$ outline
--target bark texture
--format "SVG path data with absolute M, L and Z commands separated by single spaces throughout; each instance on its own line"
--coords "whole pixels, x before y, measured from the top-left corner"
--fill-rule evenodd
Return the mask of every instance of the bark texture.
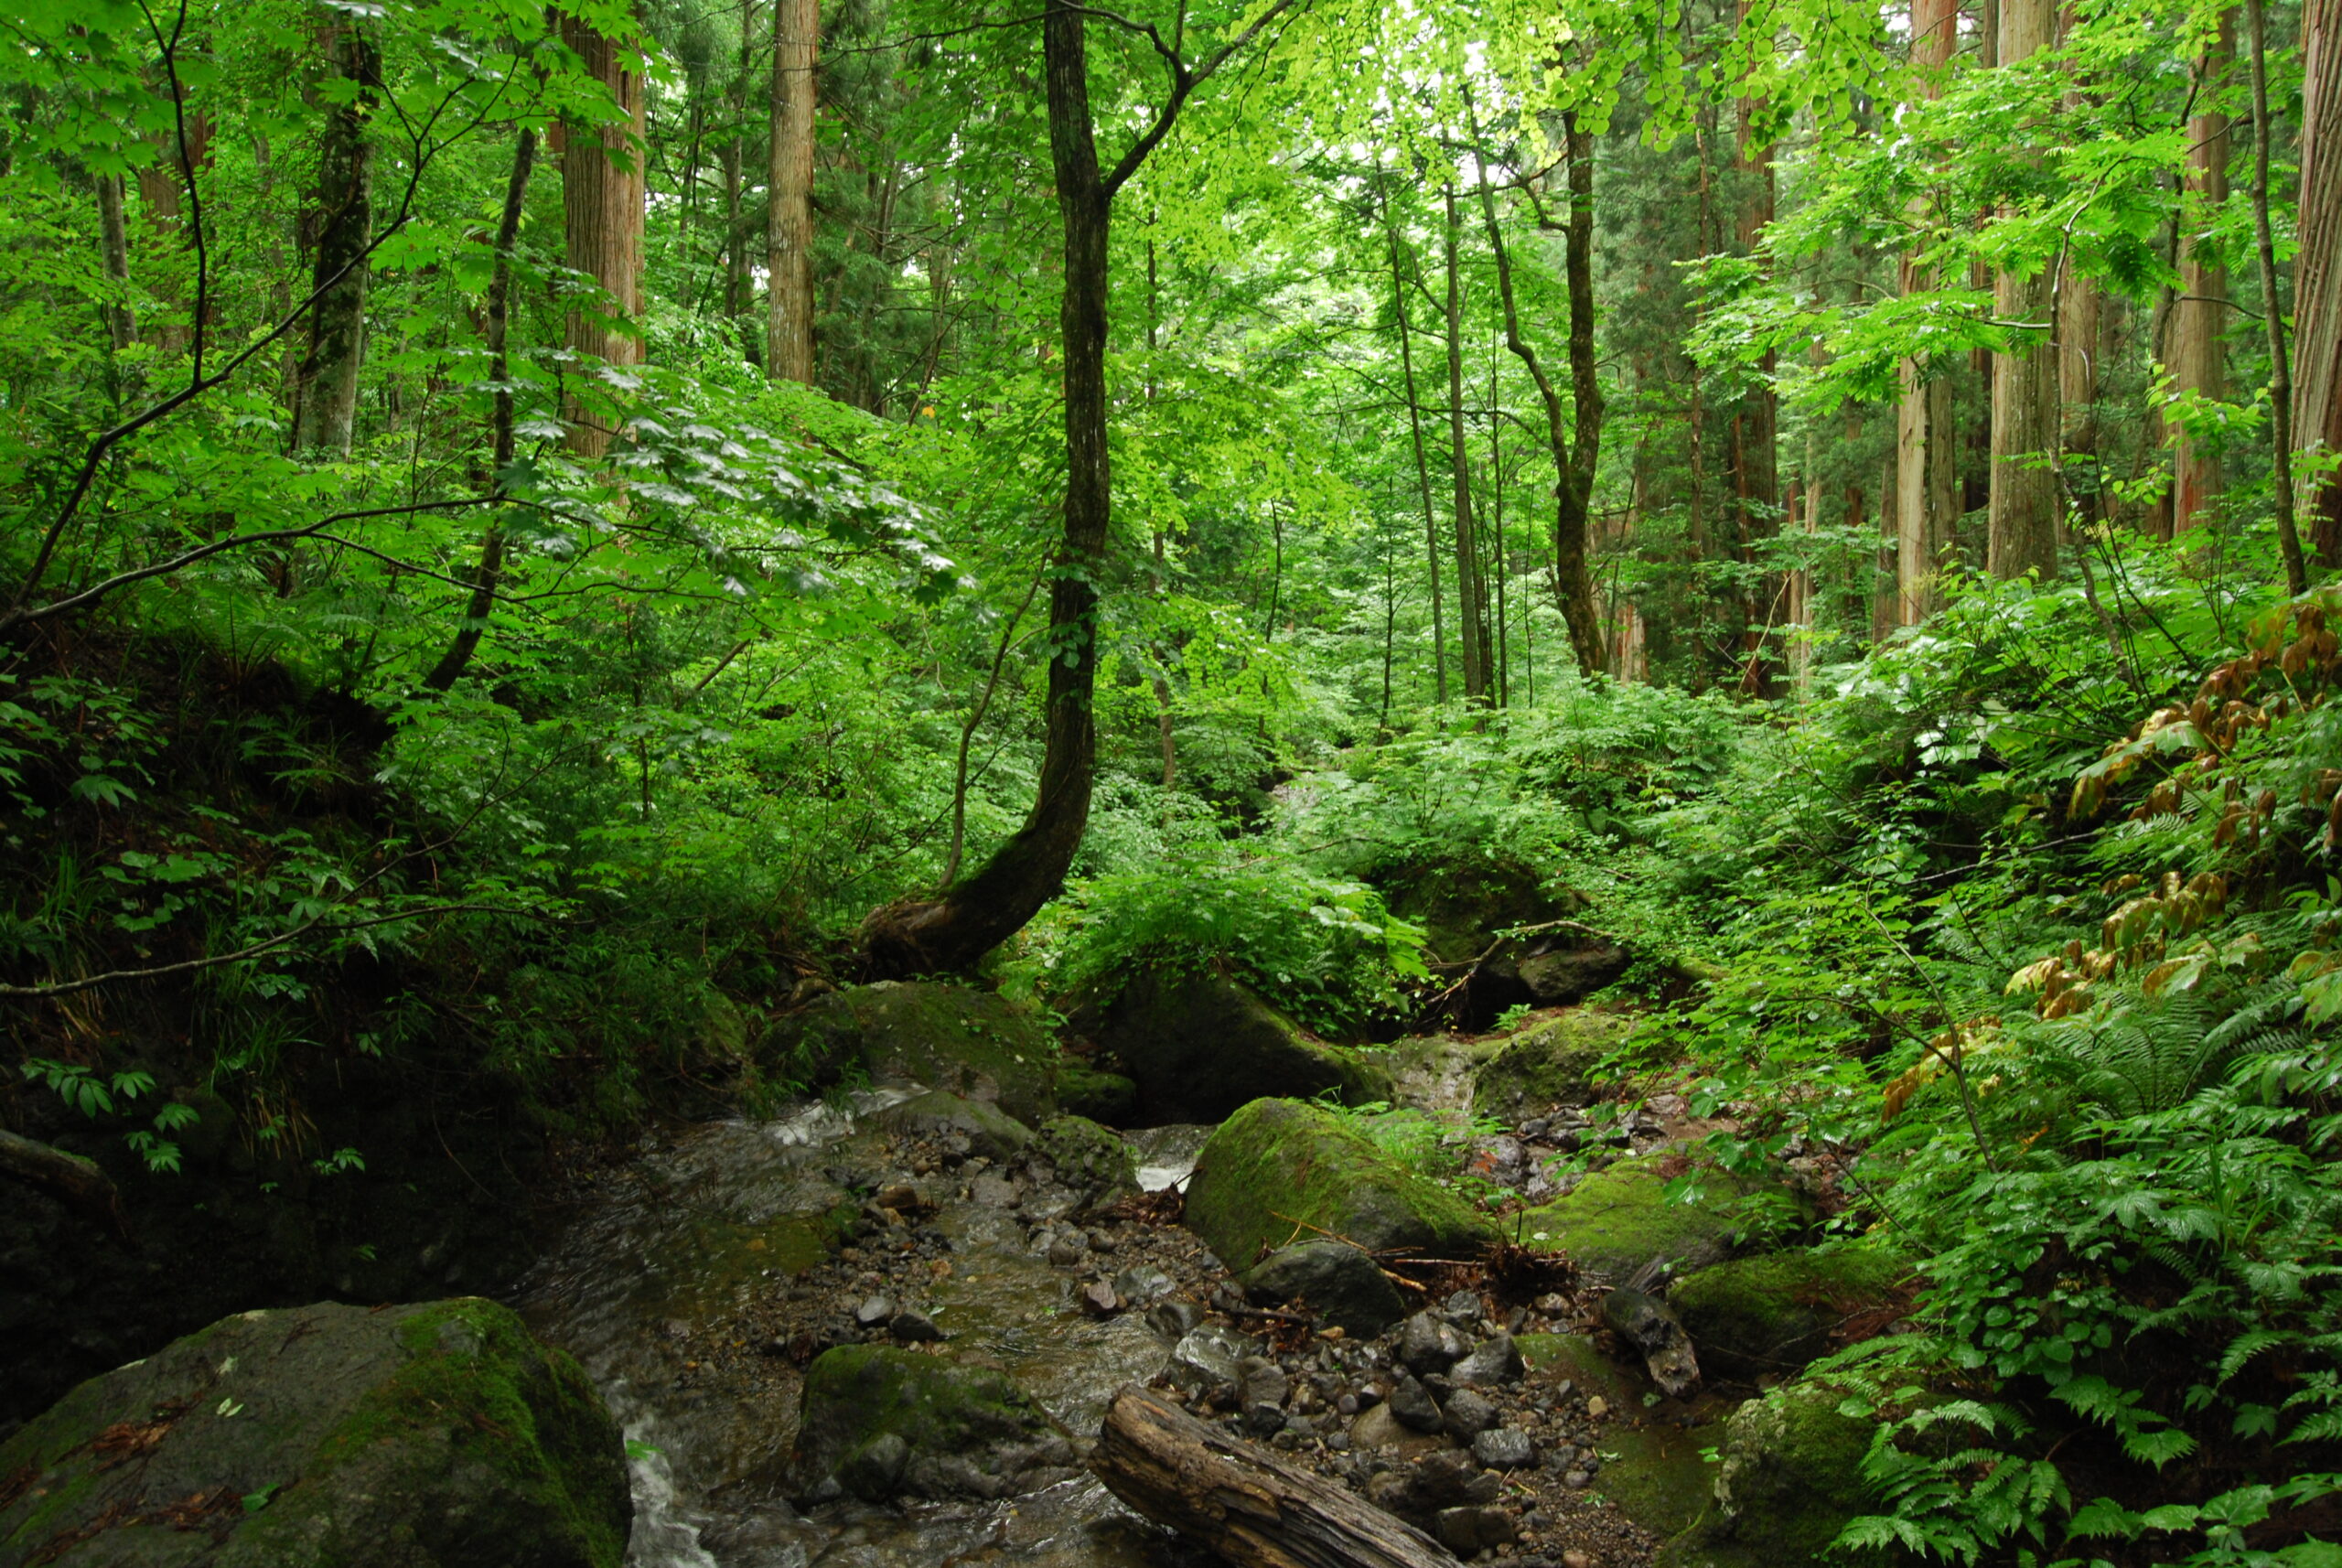
M 1778 532 L 1782 519 L 1778 465 L 1778 398 L 1773 387 L 1777 358 L 1769 349 L 1756 364 L 1756 383 L 1744 395 L 1732 424 L 1732 461 L 1742 558 L 1753 566 L 1760 542 Z M 1735 238 L 1740 251 L 1752 253 L 1774 215 L 1776 192 L 1770 143 L 1758 140 L 1756 123 L 1766 110 L 1762 100 L 1741 101 L 1734 165 L 1739 193 Z M 1771 647 L 1773 628 L 1785 616 L 1789 585 L 1786 574 L 1752 572 L 1743 610 L 1741 691 L 1749 695 L 1775 693 L 1778 682 L 1778 650 Z M 1746 24 L 1751 5 L 1745 0 L 1739 5 L 1740 22 Z
M 1893 518 L 1894 585 L 1893 625 L 1916 625 L 1942 607 L 1938 579 L 1952 547 L 1959 511 L 1959 456 L 1952 381 L 1926 361 L 1909 359 L 1901 365 L 1891 504 L 1883 503 L 1883 513 Z M 1939 98 L 1958 36 L 1958 0 L 1910 0 L 1911 54 L 1921 98 Z M 1900 290 L 1907 295 L 1932 290 L 1939 281 L 1909 253 L 1899 265 Z
M 2229 117 L 2215 108 L 2204 107 L 2188 120 L 2189 154 L 2185 176 L 2186 212 L 2180 233 L 2180 285 L 2170 324 L 2172 336 L 2169 366 L 2175 391 L 2216 400 L 2226 397 L 2227 273 L 2202 241 L 2202 231 L 2229 196 Z M 2222 484 L 2222 467 L 2217 448 L 2180 428 L 2174 431 L 2172 516 L 2175 532 L 2208 524 Z M 2212 102 L 2230 74 L 2235 54 L 2234 13 L 2222 11 L 2215 38 L 2198 65 L 2198 103 Z
M 352 446 L 365 338 L 365 314 L 369 279 L 368 248 L 372 239 L 372 149 L 367 128 L 382 84 L 380 51 L 357 17 L 338 15 L 328 27 L 335 72 L 351 86 L 350 102 L 337 102 L 326 116 L 320 145 L 312 285 L 317 295 L 309 311 L 304 355 L 296 373 L 295 444 L 296 450 L 317 456 L 347 456 Z
M 1457 1561 L 1435 1541 L 1342 1487 L 1283 1463 L 1254 1446 L 1202 1423 L 1148 1391 L 1128 1386 L 1110 1404 L 1090 1465 L 1106 1487 L 1138 1513 L 1179 1531 L 1239 1568 L 1454 1568 Z
M 1988 516 L 1988 569 L 2004 580 L 2036 570 L 2046 578 L 2057 573 L 2057 484 L 2050 465 L 2060 439 L 2057 363 L 2043 332 L 2042 339 L 1993 357 L 1992 445 Z M 2016 64 L 2054 45 L 2057 16 L 2052 0 L 2001 0 L 1997 54 L 2002 67 Z M 1994 278 L 1995 312 L 2000 320 L 2047 326 L 2052 274 L 2046 268 L 2029 274 L 2004 270 Z
M 2304 75 L 2300 146 L 2299 249 L 2296 265 L 2293 436 L 2297 450 L 2342 451 L 2342 0 L 2304 0 L 2302 21 Z M 2342 564 L 2342 473 L 2306 481 L 2299 499 L 2315 563 L 2328 571 Z
M 640 305 L 640 273 L 645 209 L 641 161 L 644 102 L 641 80 L 614 42 L 572 16 L 562 17 L 562 40 L 580 56 L 591 74 L 609 90 L 623 113 L 619 120 L 591 125 L 566 124 L 559 128 L 567 264 L 595 279 L 608 297 L 596 307 L 572 309 L 566 320 L 566 344 L 572 350 L 612 367 L 640 363 L 643 345 L 631 322 Z M 580 456 L 598 456 L 606 451 L 614 434 L 605 414 L 573 400 L 565 445 Z
M 767 378 L 811 385 L 814 379 L 814 302 L 811 199 L 816 152 L 815 116 L 820 16 L 818 0 L 777 0 L 774 13 L 767 240 L 768 279 Z
M 1485 594 L 1478 567 L 1463 405 L 1459 255 L 1461 231 L 1456 191 L 1452 186 L 1445 189 L 1445 337 L 1453 503 L 1453 543 L 1456 575 L 1464 694 L 1468 703 L 1485 703 L 1489 693 L 1489 640 Z
M 136 324 L 127 292 L 130 281 L 127 232 L 124 216 L 124 183 L 121 176 L 98 176 L 92 180 L 99 219 L 101 260 L 103 274 L 120 294 L 119 299 L 101 306 L 112 347 L 118 351 L 136 341 Z

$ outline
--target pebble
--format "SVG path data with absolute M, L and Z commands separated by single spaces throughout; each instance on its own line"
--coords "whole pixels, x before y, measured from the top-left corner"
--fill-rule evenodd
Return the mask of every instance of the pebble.
M 1080 1262 L 1089 1251 L 1088 1240 L 1079 1232 L 1068 1232 L 1058 1236 L 1049 1245 L 1047 1254 L 1049 1263 L 1061 1267 L 1072 1266 Z
M 1589 1418 L 1599 1419 L 1608 1414 L 1609 1405 L 1606 1399 L 1597 1395 L 1588 1399 L 1586 1402 L 1586 1412 Z
M 1391 1391 L 1389 1402 L 1391 1415 L 1402 1424 L 1418 1431 L 1437 1431 L 1441 1423 L 1441 1411 L 1422 1383 L 1413 1378 L 1403 1378 Z
M 929 1343 L 940 1341 L 945 1337 L 932 1319 L 915 1310 L 906 1309 L 897 1313 L 888 1324 L 889 1332 L 895 1338 L 908 1343 Z
M 886 1323 L 896 1315 L 897 1308 L 892 1301 L 882 1295 L 875 1295 L 866 1299 L 855 1309 L 854 1317 L 858 1326 L 866 1328 Z

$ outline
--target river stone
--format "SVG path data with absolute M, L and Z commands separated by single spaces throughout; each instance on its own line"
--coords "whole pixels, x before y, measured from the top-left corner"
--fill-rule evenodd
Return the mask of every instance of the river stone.
M 1354 1337 L 1373 1337 L 1404 1316 L 1404 1306 L 1394 1286 L 1370 1257 L 1346 1243 L 1319 1239 L 1304 1240 L 1271 1254 L 1239 1279 L 1253 1305 L 1273 1306 L 1301 1301 L 1321 1319 Z
M 1496 1423 L 1499 1412 L 1488 1400 L 1470 1389 L 1458 1389 L 1449 1394 L 1442 1410 L 1442 1426 L 1461 1441 L 1469 1442 Z
M 1477 1434 L 1471 1441 L 1474 1455 L 1483 1466 L 1499 1469 L 1519 1468 L 1534 1463 L 1536 1456 L 1534 1443 L 1528 1434 L 1513 1428 L 1490 1427 Z
M 1047 1162 L 1055 1169 L 1057 1179 L 1076 1195 L 1078 1208 L 1085 1212 L 1105 1208 L 1120 1199 L 1138 1193 L 1136 1152 L 1119 1136 L 1099 1123 L 1078 1115 L 1061 1115 L 1042 1123 L 1029 1154 L 1030 1158 Z
M 135 1563 L 140 1568 L 268 1568 L 324 1563 L 349 1568 L 618 1568 L 633 1518 L 620 1434 L 596 1391 L 570 1357 L 537 1343 L 506 1307 L 463 1298 L 374 1309 L 330 1304 L 234 1316 L 77 1388 L 0 1447 L 0 1561 L 83 1568 Z
M 1033 1131 L 994 1105 L 942 1090 L 930 1090 L 884 1110 L 877 1118 L 878 1124 L 888 1131 L 911 1136 L 940 1137 L 956 1133 L 968 1138 L 970 1152 L 1003 1163 L 1023 1153 L 1035 1139 Z
M 766 1076 L 824 1084 L 838 1081 L 857 1067 L 874 1080 L 913 1083 L 991 1103 L 1028 1127 L 1056 1112 L 1057 1047 L 1041 1025 L 994 993 L 944 983 L 881 982 L 828 993 L 773 1024 L 756 1051 Z
M 1217 1122 L 1248 1101 L 1265 1097 L 1313 1098 L 1329 1090 L 1351 1105 L 1391 1098 L 1389 1073 L 1350 1051 L 1306 1041 L 1289 1019 L 1237 983 L 1211 973 L 1176 974 L 1148 967 L 1132 977 L 1105 1015 L 1099 1039 L 1119 1058 L 1138 1087 L 1137 1118 L 1145 1122 Z
M 1696 1203 L 1671 1203 L 1664 1193 L 1671 1178 L 1660 1169 L 1660 1155 L 1623 1160 L 1587 1178 L 1553 1203 L 1524 1211 L 1517 1219 L 1526 1245 L 1536 1251 L 1563 1252 L 1595 1279 L 1621 1284 L 1631 1278 L 1681 1277 L 1722 1262 L 1730 1255 L 1739 1227 L 1733 1211 L 1741 1200 L 1759 1189 L 1756 1183 L 1715 1169 L 1702 1172 L 1703 1199 Z
M 884 1344 L 842 1346 L 824 1352 L 808 1369 L 800 1402 L 799 1429 L 787 1470 L 791 1498 L 815 1502 L 846 1488 L 871 1501 L 897 1495 L 994 1499 L 1034 1490 L 1065 1477 L 1073 1460 L 1072 1449 L 1044 1410 L 1003 1371 Z M 901 1463 L 895 1465 L 893 1438 L 903 1445 Z M 875 1496 L 860 1488 L 883 1483 L 886 1488 Z
M 1258 1344 L 1243 1335 L 1217 1326 L 1206 1325 L 1186 1334 L 1173 1349 L 1166 1372 L 1171 1381 L 1193 1397 L 1212 1395 L 1222 1390 L 1234 1388 L 1241 1380 L 1243 1361 L 1258 1353 Z
M 1450 1380 L 1458 1387 L 1477 1386 L 1483 1387 L 1497 1386 L 1518 1381 L 1527 1370 L 1521 1353 L 1509 1334 L 1499 1331 L 1476 1348 L 1449 1369 Z
M 1697 1345 L 1701 1358 L 1721 1374 L 1746 1379 L 1792 1372 L 1827 1351 L 1832 1331 L 1852 1319 L 1890 1309 L 1912 1273 L 1907 1261 L 1875 1246 L 1859 1245 L 1823 1250 L 1798 1249 L 1724 1262 L 1680 1281 L 1670 1292 L 1670 1303 Z
M 1534 1026 L 1512 1036 L 1503 1047 L 1472 1071 L 1472 1111 L 1511 1126 L 1557 1107 L 1585 1105 L 1595 1096 L 1590 1075 L 1598 1063 L 1619 1047 L 1633 1028 L 1632 1018 L 1592 1010 L 1577 1010 Z
M 1462 1260 L 1483 1251 L 1492 1236 L 1487 1222 L 1453 1193 L 1398 1163 L 1329 1109 L 1292 1100 L 1258 1100 L 1246 1104 L 1218 1129 L 1201 1149 L 1185 1203 L 1185 1221 L 1231 1270 L 1243 1271 L 1268 1251 L 1292 1243 L 1305 1224 L 1375 1253 L 1395 1250 Z
M 1617 981 L 1628 969 L 1631 958 L 1623 949 L 1600 939 L 1583 939 L 1582 945 L 1557 948 L 1521 958 L 1514 965 L 1519 977 L 1539 1006 L 1572 1005 Z
M 1402 1377 L 1395 1385 L 1387 1402 L 1391 1415 L 1399 1423 L 1418 1432 L 1435 1432 L 1441 1428 L 1442 1412 L 1429 1392 L 1418 1380 L 1413 1377 Z
M 1429 1311 L 1423 1311 L 1407 1319 L 1397 1351 L 1399 1359 L 1418 1376 L 1444 1371 L 1468 1354 L 1471 1345 L 1455 1326 Z

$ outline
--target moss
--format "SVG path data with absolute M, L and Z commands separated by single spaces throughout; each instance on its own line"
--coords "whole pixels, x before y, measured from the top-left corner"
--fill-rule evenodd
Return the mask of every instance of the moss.
M 1327 1108 L 1291 1100 L 1258 1100 L 1241 1108 L 1215 1132 L 1200 1151 L 1187 1198 L 1186 1221 L 1229 1267 L 1240 1270 L 1313 1227 L 1375 1251 L 1402 1246 L 1449 1256 L 1466 1256 L 1486 1247 L 1491 1234 L 1487 1221 L 1450 1191 L 1401 1165 Z
M 1717 1170 L 1703 1175 L 1702 1202 L 1671 1203 L 1664 1193 L 1671 1178 L 1660 1165 L 1667 1156 L 1653 1155 L 1621 1161 L 1585 1180 L 1557 1201 L 1523 1212 L 1518 1224 L 1526 1244 L 1536 1250 L 1565 1253 L 1586 1271 L 1616 1283 L 1657 1260 L 1679 1274 L 1709 1267 L 1729 1255 L 1738 1226 L 1733 1211 L 1737 1202 L 1759 1189 L 1756 1184 Z
M 994 1101 L 1008 1115 L 1030 1124 L 1056 1112 L 1057 1047 L 1040 1025 L 995 994 L 948 983 L 884 982 L 832 993 L 777 1024 L 757 1050 L 766 1073 L 820 1085 L 839 1082 L 857 1072 L 873 1077 L 903 1079 L 973 1099 Z
M 1874 1423 L 1840 1413 L 1844 1391 L 1825 1380 L 1792 1383 L 1742 1405 L 1726 1424 L 1723 1463 L 1716 1484 L 1721 1538 L 1767 1562 L 1803 1562 L 1818 1557 L 1849 1520 L 1870 1506 L 1859 1468 L 1873 1439 Z
M 1132 976 L 1107 1014 L 1098 1037 L 1112 1049 L 1138 1086 L 1137 1115 L 1147 1124 L 1219 1122 L 1253 1099 L 1314 1096 L 1331 1091 L 1348 1105 L 1391 1100 L 1393 1083 L 1387 1070 L 1358 1051 L 1305 1039 L 1290 1017 L 1241 984 L 1211 973 L 1176 973 L 1151 966 Z
M 1107 1128 L 1080 1116 L 1067 1115 L 1051 1119 L 1041 1126 L 1031 1151 L 1054 1165 L 1059 1180 L 1081 1194 L 1090 1204 L 1101 1205 L 1137 1189 L 1137 1157 L 1133 1147 Z
M 792 1493 L 803 1497 L 884 1437 L 899 1436 L 911 1449 L 944 1455 L 972 1456 L 998 1444 L 1044 1439 L 1056 1430 L 1047 1413 L 1003 1371 L 884 1345 L 851 1345 L 828 1349 L 808 1368 L 801 1398 L 800 1427 L 790 1462 Z
M 1556 1334 L 1517 1335 L 1515 1342 L 1531 1369 L 1548 1381 L 1569 1380 L 1585 1395 L 1605 1397 L 1615 1409 L 1631 1408 L 1649 1385 L 1640 1375 L 1611 1359 L 1585 1336 Z
M 1473 1110 L 1512 1122 L 1559 1106 L 1586 1104 L 1595 1095 L 1589 1075 L 1632 1032 L 1635 1020 L 1619 1015 L 1574 1009 L 1515 1035 L 1473 1071 Z
M 1889 1305 L 1911 1273 L 1907 1261 L 1875 1246 L 1849 1246 L 1827 1250 L 1796 1249 L 1720 1263 L 1680 1282 L 1670 1294 L 1670 1302 L 1693 1338 L 1704 1366 L 1713 1371 L 1748 1378 L 1796 1370 L 1825 1351 L 1832 1331 L 1851 1318 Z
M 1692 1427 L 1655 1424 L 1639 1427 L 1610 1426 L 1602 1434 L 1602 1449 L 1617 1457 L 1606 1460 L 1595 1484 L 1596 1488 L 1639 1526 L 1663 1540 L 1678 1537 L 1703 1526 L 1714 1508 L 1714 1491 L 1718 1467 L 1704 1456 L 1723 1441 L 1726 1423 L 1719 1422 Z
M 1136 1083 L 1125 1075 L 1098 1070 L 1075 1061 L 1067 1061 L 1058 1068 L 1056 1088 L 1059 1104 L 1066 1112 L 1111 1125 L 1124 1122 L 1133 1111 L 1137 1096 Z

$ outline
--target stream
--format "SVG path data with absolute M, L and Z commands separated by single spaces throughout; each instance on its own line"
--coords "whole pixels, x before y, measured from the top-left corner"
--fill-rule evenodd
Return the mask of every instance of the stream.
M 822 1217 L 851 1202 L 848 1189 L 906 1178 L 870 1119 L 915 1090 L 885 1088 L 799 1106 L 768 1122 L 729 1121 L 665 1129 L 576 1204 L 513 1303 L 538 1335 L 575 1355 L 600 1388 L 627 1437 L 636 1515 L 627 1562 L 633 1568 L 909 1568 L 965 1562 L 1028 1564 L 1033 1568 L 1185 1568 L 1208 1560 L 1131 1513 L 1088 1476 L 998 1503 L 828 1504 L 801 1514 L 782 1499 L 778 1483 L 795 1427 L 800 1374 L 784 1357 L 747 1354 L 742 1326 L 762 1294 L 779 1291 L 827 1251 Z M 1072 1277 L 1049 1266 L 1010 1209 L 957 1197 L 935 1182 L 940 1207 L 929 1222 L 950 1240 L 951 1273 L 934 1285 L 931 1312 L 957 1355 L 976 1355 L 1006 1369 L 1081 1443 L 1092 1437 L 1113 1391 L 1158 1370 L 1169 1348 L 1136 1313 L 1093 1320 L 1076 1309 Z M 1187 1176 L 1207 1128 L 1163 1128 L 1134 1135 L 1144 1187 L 1155 1190 Z

